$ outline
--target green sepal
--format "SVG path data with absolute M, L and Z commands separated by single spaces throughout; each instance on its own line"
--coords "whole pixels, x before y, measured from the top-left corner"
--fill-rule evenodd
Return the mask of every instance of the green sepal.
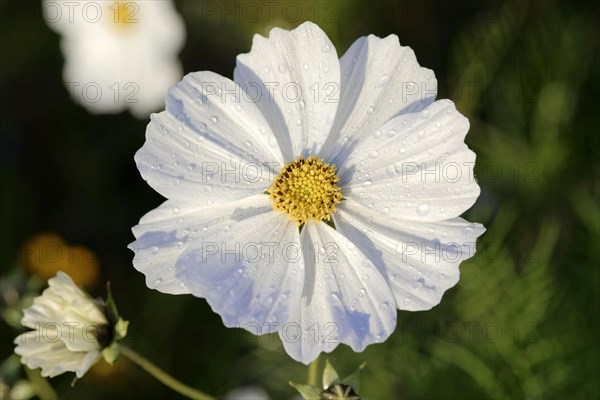
M 128 329 L 129 323 L 129 321 L 124 320 L 120 317 L 118 317 L 118 319 L 115 325 L 114 326 L 114 341 L 119 341 L 126 337 Z
M 109 365 L 113 365 L 118 359 L 120 356 L 120 349 L 119 344 L 115 341 L 113 341 L 109 346 L 105 347 L 102 351 L 102 355 L 104 359 Z
M 323 385 L 323 389 L 327 389 L 328 388 L 332 385 L 340 382 L 339 379 L 339 375 L 328 359 L 326 359 L 322 380 Z
M 295 383 L 290 381 L 289 384 L 297 390 L 301 395 L 304 400 L 320 400 L 321 389 L 317 387 L 312 385 Z
M 340 383 L 352 387 L 356 393 L 358 393 L 360 388 L 360 376 L 362 371 L 366 366 L 366 362 L 363 362 L 354 372 L 347 377 L 341 380 Z
M 110 326 L 115 326 L 119 319 L 119 315 L 117 307 L 113 297 L 111 289 L 110 282 L 107 282 L 107 298 L 105 303 L 106 307 L 107 318 Z
M 107 282 L 107 296 L 105 304 L 106 308 L 106 313 L 109 325 L 112 329 L 112 342 L 102 350 L 102 356 L 108 364 L 113 365 L 118 359 L 120 355 L 119 341 L 126 337 L 128 329 L 129 322 L 120 317 L 117 306 L 111 291 L 110 282 Z

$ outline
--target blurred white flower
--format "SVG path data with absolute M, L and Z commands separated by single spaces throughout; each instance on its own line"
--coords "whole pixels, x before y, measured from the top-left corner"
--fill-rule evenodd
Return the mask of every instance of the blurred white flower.
M 129 109 L 137 118 L 147 118 L 150 113 L 164 107 L 164 95 L 167 89 L 182 77 L 182 68 L 177 56 L 185 40 L 185 30 L 184 25 L 171 0 L 119 1 L 92 1 L 44 0 L 42 4 L 44 18 L 49 26 L 62 35 L 61 46 L 65 61 L 63 76 L 67 89 L 75 101 L 93 113 L 115 113 Z
M 339 60 L 333 45 L 321 28 L 308 22 L 291 31 L 274 28 L 267 39 L 256 34 L 250 53 L 238 56 L 233 81 L 211 72 L 191 73 L 168 91 L 166 111 L 153 115 L 146 131 L 146 142 L 134 157 L 143 179 L 169 200 L 143 217 L 133 231 L 137 240 L 129 246 L 135 251 L 134 267 L 144 273 L 149 287 L 171 294 L 189 293 L 206 299 L 214 311 L 220 314 L 226 326 L 244 328 L 257 335 L 278 331 L 286 350 L 293 358 L 306 364 L 343 342 L 359 352 L 372 343 L 384 341 L 395 330 L 397 310 L 427 310 L 439 303 L 444 292 L 458 282 L 460 262 L 474 255 L 476 238 L 484 232 L 483 226 L 458 217 L 473 205 L 480 192 L 473 175 L 475 155 L 463 142 L 470 125 L 449 100 L 436 101 L 436 80 L 433 71 L 420 67 L 411 48 L 401 46 L 395 34 L 382 39 L 372 35 L 358 39 Z
M 47 377 L 53 377 L 68 371 L 74 371 L 78 378 L 82 377 L 101 355 L 102 344 L 109 339 L 109 327 L 102 302 L 89 298 L 67 275 L 59 271 L 56 276 L 48 281 L 49 287 L 39 297 L 35 298 L 33 305 L 29 308 L 24 310 L 24 315 L 21 321 L 22 325 L 35 330 L 19 335 L 14 342 L 16 344 L 15 353 L 21 356 L 21 362 L 32 369 L 41 367 L 41 375 Z
M 265 390 L 259 387 L 253 386 L 244 387 L 238 388 L 228 392 L 224 397 L 225 400 L 270 400 L 270 398 Z

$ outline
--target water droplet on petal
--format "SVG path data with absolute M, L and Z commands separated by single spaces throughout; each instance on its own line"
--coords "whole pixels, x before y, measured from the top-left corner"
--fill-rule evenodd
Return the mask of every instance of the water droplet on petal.
M 218 123 L 219 120 L 217 116 L 212 116 L 210 117 L 210 121 L 213 125 L 214 124 Z
M 376 150 L 373 150 L 368 152 L 368 156 L 371 158 L 376 158 L 379 154 L 380 153 Z
M 423 216 L 427 215 L 429 213 L 430 209 L 430 207 L 428 203 L 425 202 L 420 204 L 417 207 L 417 211 L 418 215 Z
M 390 76 L 386 75 L 382 75 L 384 76 L 381 76 L 376 85 L 378 87 L 380 87 L 386 85 L 390 80 Z

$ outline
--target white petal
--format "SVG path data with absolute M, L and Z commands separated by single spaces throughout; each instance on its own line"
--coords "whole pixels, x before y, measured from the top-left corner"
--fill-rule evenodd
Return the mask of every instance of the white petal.
M 21 362 L 32 369 L 38 368 L 42 368 L 42 376 L 49 377 L 53 377 L 68 371 L 81 371 L 82 375 L 98 358 L 99 354 L 97 351 L 90 353 L 69 351 L 61 340 L 54 335 L 49 335 L 44 331 L 33 331 L 19 335 L 14 342 L 16 344 L 15 353 L 21 356 Z
M 145 275 L 148 287 L 170 294 L 186 294 L 190 292 L 183 281 L 176 276 L 175 264 L 187 248 L 211 232 L 215 222 L 230 223 L 241 215 L 253 215 L 270 211 L 272 206 L 266 195 L 260 194 L 237 202 L 213 205 L 209 207 L 169 200 L 154 210 L 143 216 L 138 225 L 132 228 L 136 240 L 128 246 L 136 253 L 133 262 L 134 267 Z
M 278 327 L 289 319 L 290 308 L 299 304 L 302 291 L 304 268 L 298 230 L 294 222 L 289 220 L 286 215 L 272 210 L 272 206 L 267 196 L 263 196 L 263 209 L 256 208 L 250 212 L 238 208 L 230 218 L 221 221 L 216 220 L 178 260 L 176 265 L 177 275 L 194 295 L 206 298 L 214 311 L 220 314 L 226 326 L 244 328 L 256 334 L 276 331 Z
M 395 220 L 362 206 L 351 200 L 346 200 L 339 206 L 334 218 L 337 230 L 350 239 L 375 265 L 387 279 L 396 300 L 396 305 L 399 309 L 412 311 L 427 310 L 439 303 L 444 292 L 458 283 L 460 263 L 474 255 L 476 240 L 485 230 L 481 224 L 471 223 L 460 218 L 432 223 L 403 221 Z
M 340 60 L 341 68 L 341 100 L 331 133 L 321 154 L 323 158 L 331 160 L 338 158 L 340 153 L 351 144 L 372 133 L 390 119 L 395 116 L 421 110 L 434 101 L 437 93 L 437 82 L 433 71 L 419 66 L 414 53 L 410 47 L 401 47 L 397 35 L 391 35 L 383 39 L 372 35 L 357 39 Z
M 147 66 L 137 73 L 139 77 L 136 82 L 139 87 L 139 91 L 134 95 L 137 102 L 127 103 L 132 114 L 139 119 L 147 119 L 151 113 L 160 110 L 165 109 L 165 95 L 170 87 L 182 78 L 183 72 L 183 67 L 178 61 L 168 60 L 161 60 L 153 63 L 152 66 Z M 129 85 L 127 93 L 122 93 L 123 97 L 131 95 L 137 87 Z
M 34 328 L 38 325 L 54 324 L 64 322 L 76 323 L 80 325 L 84 325 L 90 323 L 103 324 L 107 324 L 106 317 L 95 301 L 91 300 L 71 279 L 68 275 L 58 272 L 56 277 L 52 278 L 48 281 L 50 287 L 45 289 L 41 296 L 36 297 L 32 306 L 24 310 L 24 315 L 21 321 L 22 324 L 30 328 Z M 68 312 L 69 319 L 65 319 Z
M 271 125 L 276 135 L 286 160 L 290 160 L 299 155 L 316 154 L 324 142 L 331 128 L 339 102 L 340 75 L 339 64 L 335 48 L 325 33 L 316 25 L 310 22 L 306 22 L 290 32 L 275 27 L 267 38 L 255 34 L 253 39 L 252 50 L 246 54 L 238 55 L 234 76 L 235 81 L 248 88 L 248 92 L 257 99 L 257 104 Z
M 384 341 L 394 330 L 396 323 L 396 311 L 392 294 L 388 285 L 382 275 L 365 256 L 344 236 L 324 223 L 308 222 L 302 232 L 301 238 L 306 266 L 304 285 L 301 304 L 297 306 L 296 313 L 280 333 L 285 349 L 292 358 L 307 364 L 316 358 L 321 351 L 330 352 L 341 342 L 350 345 L 354 351 L 360 352 L 369 344 Z
M 389 121 L 377 132 L 358 143 L 346 160 L 340 162 L 339 176 L 343 195 L 369 207 L 391 216 L 406 220 L 425 221 L 437 221 L 456 217 L 472 206 L 480 192 L 473 173 L 475 155 L 464 143 L 464 138 L 469 128 L 468 120 L 456 110 L 453 103 L 446 99 L 434 103 L 422 111 L 397 117 Z
M 98 351 L 90 351 L 92 352 L 87 353 L 81 362 L 81 363 L 75 372 L 77 377 L 80 378 L 89 370 L 89 368 L 97 362 L 100 357 L 100 352 Z
M 255 104 L 247 101 L 241 95 L 236 99 L 223 93 L 227 90 L 236 91 L 235 83 L 217 74 L 209 72 L 196 72 L 188 75 L 168 92 L 166 111 L 153 115 L 147 128 L 145 145 L 134 155 L 137 165 L 142 175 L 154 189 L 167 198 L 196 203 L 201 199 L 207 204 L 218 201 L 231 201 L 264 192 L 278 169 L 284 161 L 273 135 Z M 217 88 L 222 92 L 216 93 Z

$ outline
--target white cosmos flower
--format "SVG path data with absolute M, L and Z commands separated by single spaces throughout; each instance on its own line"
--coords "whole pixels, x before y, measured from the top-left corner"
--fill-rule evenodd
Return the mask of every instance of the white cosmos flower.
M 255 35 L 250 53 L 238 56 L 233 81 L 209 71 L 190 74 L 168 91 L 166 111 L 153 115 L 146 131 L 146 142 L 134 157 L 143 178 L 168 200 L 142 218 L 132 230 L 137 240 L 129 246 L 135 251 L 134 266 L 146 276 L 148 286 L 168 294 L 188 293 L 205 298 L 227 327 L 243 327 L 256 334 L 278 331 L 287 353 L 304 364 L 344 343 L 361 352 L 368 344 L 385 340 L 396 327 L 396 310 L 427 310 L 439 303 L 444 291 L 458 283 L 460 262 L 473 255 L 476 238 L 485 231 L 482 225 L 467 222 L 458 216 L 473 205 L 480 192 L 472 174 L 475 155 L 463 142 L 470 125 L 449 100 L 434 102 L 436 82 L 433 71 L 420 67 L 411 48 L 400 46 L 397 36 L 359 38 L 340 59 L 328 37 L 318 26 L 308 22 L 291 31 L 274 28 L 268 38 Z M 307 221 L 299 232 L 298 222 Z
M 22 325 L 35 330 L 19 335 L 14 342 L 16 344 L 15 353 L 21 356 L 21 362 L 31 368 L 41 368 L 41 375 L 47 377 L 53 377 L 68 371 L 74 371 L 78 378 L 82 377 L 101 355 L 101 345 L 98 338 L 104 334 L 108 334 L 108 322 L 103 311 L 103 306 L 101 302 L 91 299 L 74 283 L 68 275 L 59 271 L 56 276 L 48 281 L 49 287 L 39 297 L 35 298 L 33 305 L 29 308 L 24 310 L 24 315 L 21 321 Z
M 42 11 L 47 24 L 62 36 L 61 46 L 65 61 L 63 76 L 65 84 L 75 101 L 93 113 L 116 113 L 129 109 L 137 118 L 147 118 L 150 113 L 164 107 L 164 92 L 182 76 L 182 68 L 177 57 L 186 37 L 184 25 L 171 0 L 115 1 L 91 1 L 43 0 Z

